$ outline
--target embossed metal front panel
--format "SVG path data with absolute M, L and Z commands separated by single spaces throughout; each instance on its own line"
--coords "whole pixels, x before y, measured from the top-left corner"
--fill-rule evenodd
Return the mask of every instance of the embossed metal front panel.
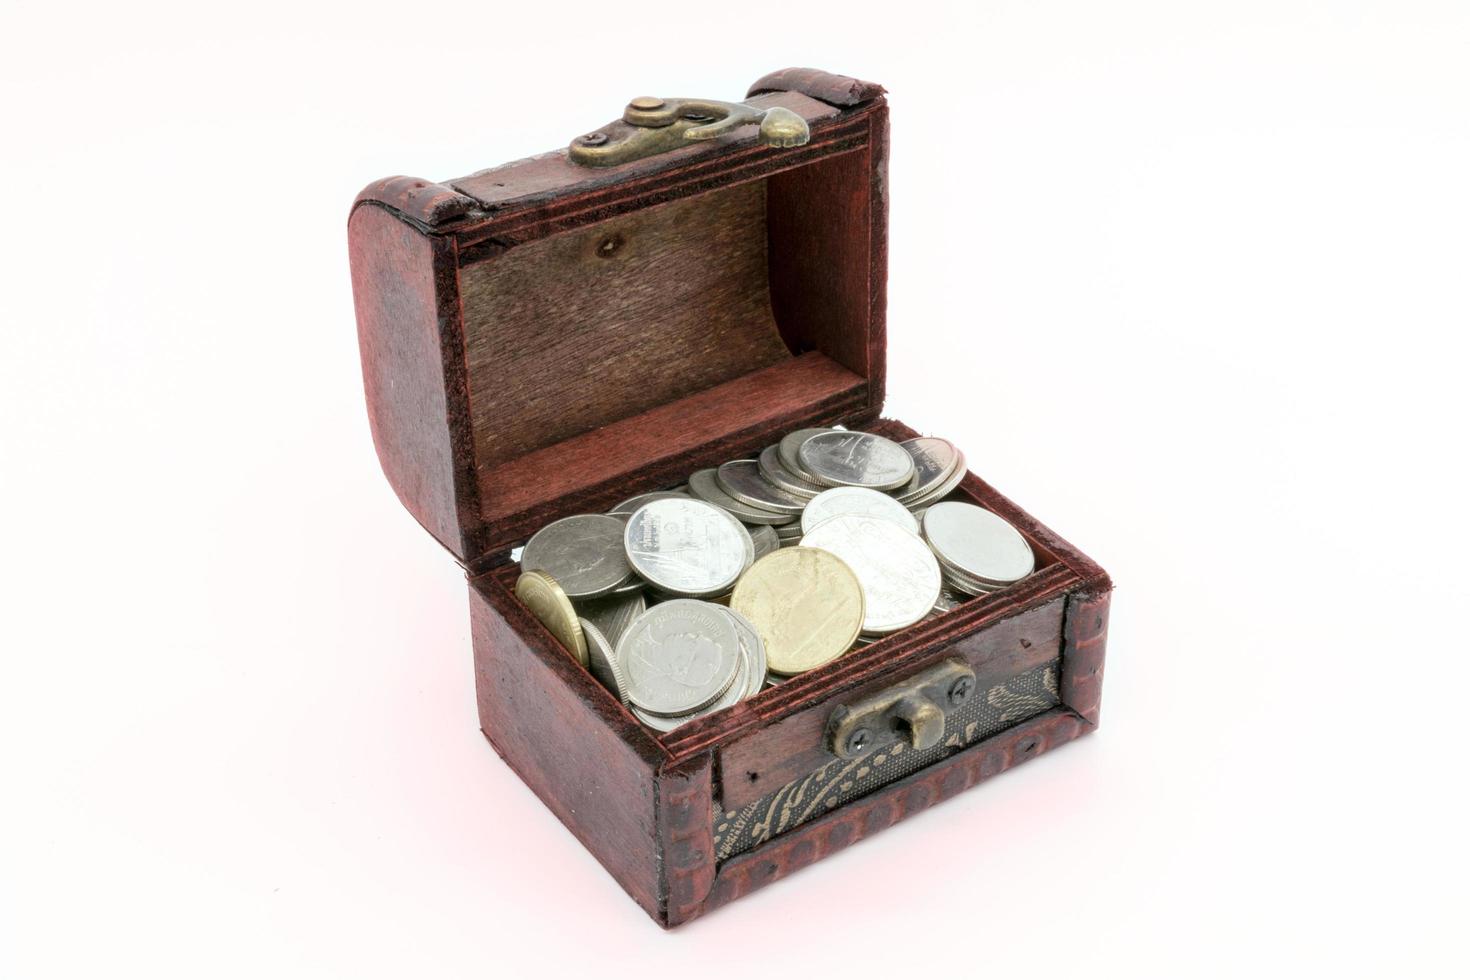
M 717 860 L 722 861 L 745 852 L 781 834 L 898 779 L 903 778 L 966 747 L 1035 716 L 1059 704 L 1058 687 L 1060 660 L 1049 661 L 978 693 L 946 719 L 944 738 L 932 748 L 916 751 L 900 743 L 850 761 L 836 760 L 735 811 L 717 811 L 714 837 Z

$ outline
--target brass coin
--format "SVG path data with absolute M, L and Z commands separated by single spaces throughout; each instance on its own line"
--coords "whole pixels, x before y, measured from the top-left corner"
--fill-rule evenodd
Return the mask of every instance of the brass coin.
M 588 653 L 585 639 L 574 607 L 556 580 L 544 572 L 532 570 L 523 572 L 517 581 L 515 591 L 517 598 L 532 612 L 572 656 L 583 666 L 588 666 Z
M 751 622 L 764 641 L 769 672 L 787 676 L 818 668 L 846 652 L 860 633 L 864 617 L 864 592 L 856 575 L 843 561 L 831 553 L 814 548 L 794 547 L 780 550 L 754 563 L 737 584 L 730 607 Z

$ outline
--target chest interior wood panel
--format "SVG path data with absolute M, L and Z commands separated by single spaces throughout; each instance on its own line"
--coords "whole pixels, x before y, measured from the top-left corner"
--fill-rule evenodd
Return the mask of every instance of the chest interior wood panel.
M 771 313 L 766 242 L 765 182 L 758 181 L 650 208 L 520 245 L 460 271 L 475 458 L 486 468 L 790 358 Z
M 539 518 L 539 503 L 636 479 L 658 463 L 713 441 L 748 438 L 765 423 L 790 429 L 817 420 L 874 414 L 882 396 L 883 322 L 873 303 L 875 216 L 869 174 L 873 164 L 870 147 L 862 143 L 768 176 L 745 180 L 518 242 L 481 242 L 463 247 L 459 273 L 470 430 L 481 515 L 500 541 Z

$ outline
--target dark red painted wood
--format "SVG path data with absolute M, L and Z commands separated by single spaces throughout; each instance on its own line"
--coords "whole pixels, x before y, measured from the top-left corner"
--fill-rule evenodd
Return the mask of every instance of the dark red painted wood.
M 378 204 L 408 222 L 424 230 L 436 225 L 445 224 L 468 214 L 477 207 L 473 199 L 446 186 L 407 176 L 397 176 L 382 179 L 371 184 L 359 194 L 354 206 L 366 203 Z
M 800 426 L 792 420 L 814 416 L 849 417 L 867 408 L 868 388 L 866 380 L 817 352 L 811 352 L 535 451 L 483 472 L 480 481 L 487 503 L 486 514 L 496 525 L 532 531 L 546 524 L 548 511 L 573 512 L 572 508 L 585 509 L 587 499 L 619 499 L 628 495 L 629 481 L 665 480 L 668 486 L 683 481 L 699 458 L 711 458 L 711 447 L 773 436 Z
M 662 907 L 655 772 L 668 757 L 655 740 L 545 630 L 493 576 L 471 581 L 470 606 L 480 727 L 500 755 L 642 907 L 652 910 Z
M 455 271 L 451 244 L 423 235 L 388 209 L 374 204 L 359 204 L 349 218 L 349 243 L 362 367 L 371 430 L 381 467 L 403 504 L 430 533 L 456 555 L 466 554 L 465 528 L 478 522 L 477 490 L 460 446 L 468 434 L 467 404 L 462 374 L 453 368 L 459 351 L 454 309 L 446 300 Z
M 1060 707 L 981 742 L 944 760 L 787 833 L 750 852 L 730 859 L 719 870 L 704 902 L 672 910 L 667 924 L 673 926 L 701 915 L 808 866 L 1021 763 L 1034 758 L 1090 730 L 1090 726 L 1068 710 Z
M 1104 578 L 1070 595 L 1064 632 L 1065 654 L 1060 690 L 1063 703 L 1094 727 L 1099 724 L 1107 629 L 1111 598 L 1111 583 Z
M 653 913 L 655 920 L 665 927 L 696 915 L 714 884 L 716 873 L 712 812 L 712 757 L 707 754 L 668 766 L 658 775 L 659 831 L 663 846 L 661 867 L 663 902 Z
M 763 76 L 748 89 L 748 97 L 770 92 L 781 91 L 799 92 L 810 97 L 838 106 L 852 106 L 875 99 L 883 95 L 885 90 L 879 84 L 808 68 L 788 68 Z

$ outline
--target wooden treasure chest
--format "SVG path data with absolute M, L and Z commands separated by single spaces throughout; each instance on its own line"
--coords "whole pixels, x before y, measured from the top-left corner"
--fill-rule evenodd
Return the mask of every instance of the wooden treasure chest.
M 705 913 L 1097 727 L 1111 581 L 1100 567 L 967 469 L 955 474 L 944 499 L 979 505 L 1021 533 L 1035 564 L 1019 581 L 965 595 L 913 624 L 854 645 L 843 655 L 664 731 L 644 723 L 517 597 L 518 549 L 542 527 L 573 514 L 603 514 L 631 496 L 680 486 L 696 471 L 755 457 L 793 432 L 836 428 L 902 442 L 919 434 L 884 414 L 889 110 L 881 86 L 814 70 L 790 69 L 760 78 L 741 101 L 635 98 L 619 119 L 559 150 L 439 183 L 394 176 L 361 192 L 349 217 L 351 263 L 368 410 L 381 466 L 405 507 L 464 565 L 468 578 L 480 727 L 499 754 L 657 923 L 670 927 Z

